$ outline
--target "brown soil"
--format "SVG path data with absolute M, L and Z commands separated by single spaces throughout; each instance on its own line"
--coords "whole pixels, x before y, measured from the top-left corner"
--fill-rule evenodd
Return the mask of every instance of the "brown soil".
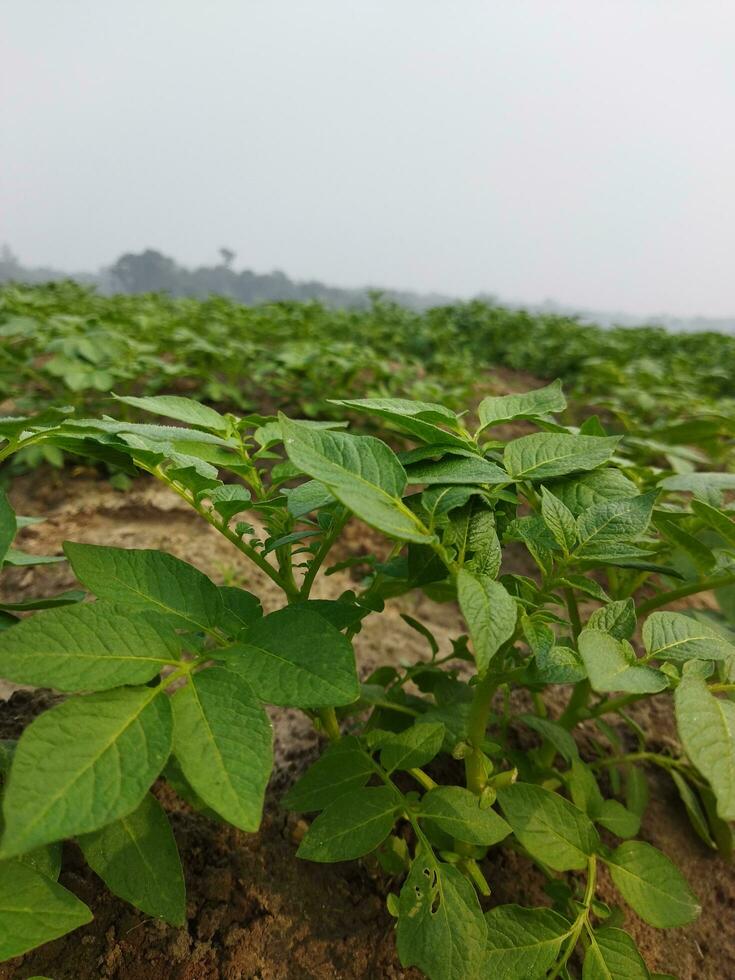
M 279 808 L 278 798 L 318 753 L 318 739 L 298 711 L 273 710 L 277 759 L 261 831 L 251 836 L 193 813 L 163 785 L 156 790 L 170 813 L 187 877 L 189 927 L 178 930 L 147 918 L 109 894 L 72 845 L 67 846 L 62 882 L 90 905 L 96 918 L 91 924 L 20 959 L 0 965 L 0 980 L 24 980 L 40 973 L 58 980 L 300 980 L 378 980 L 419 975 L 401 968 L 395 956 L 392 921 L 385 910 L 385 894 L 396 885 L 378 873 L 370 860 L 323 866 L 297 860 L 293 852 L 306 824 Z M 68 473 L 36 475 L 16 480 L 11 497 L 19 512 L 47 517 L 46 523 L 25 529 L 22 544 L 30 552 L 58 554 L 64 539 L 131 547 L 162 547 L 192 562 L 217 580 L 233 581 L 260 594 L 267 609 L 280 604 L 271 581 L 242 563 L 227 541 L 202 523 L 178 498 L 151 482 L 139 481 L 126 494 L 116 493 L 84 472 Z M 687 929 L 658 932 L 629 913 L 627 922 L 652 970 L 667 971 L 685 980 L 735 977 L 735 879 L 730 866 L 707 850 L 691 830 L 672 787 L 661 773 L 650 773 L 652 797 L 641 836 L 666 852 L 683 870 L 703 904 L 702 918 Z M 462 628 L 454 606 L 438 606 L 419 596 L 392 601 L 383 616 L 369 619 L 354 643 L 363 676 L 376 664 L 426 657 L 427 644 L 400 619 L 405 610 L 428 624 L 445 650 Z M 511 901 L 544 903 L 541 875 L 524 859 L 508 849 L 495 849 L 485 869 L 493 887 L 492 904 Z M 0 737 L 16 737 L 30 718 L 54 702 L 49 693 L 14 689 L 0 684 Z M 67 565 L 8 570 L 1 591 L 8 597 L 48 594 L 74 584 Z M 673 735 L 670 706 L 659 698 L 646 706 L 645 727 L 663 743 Z M 355 585 L 355 570 L 324 578 L 317 595 L 330 598 Z M 347 547 L 354 555 L 373 546 L 372 533 L 357 523 L 349 528 Z M 611 902 L 617 899 L 604 873 L 599 896 Z

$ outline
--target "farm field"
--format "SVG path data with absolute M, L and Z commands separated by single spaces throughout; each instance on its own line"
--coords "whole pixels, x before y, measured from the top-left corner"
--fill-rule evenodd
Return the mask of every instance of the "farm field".
M 171 977 L 181 979 L 465 977 L 718 977 L 735 975 L 731 828 L 735 810 L 735 740 L 730 722 L 735 678 L 735 338 L 713 334 L 679 335 L 652 328 L 610 330 L 473 303 L 416 314 L 380 301 L 361 313 L 290 303 L 247 308 L 216 298 L 203 302 L 152 296 L 102 297 L 71 284 L 0 289 L 0 389 L 6 552 L 0 596 L 0 745 L 6 781 L 0 886 L 14 870 L 54 879 L 63 838 L 61 884 L 95 915 L 68 931 L 31 913 L 17 930 L 30 940 L 0 967 L 0 980 Z M 266 748 L 243 768 L 237 728 L 213 741 L 233 799 L 207 780 L 208 750 L 174 713 L 174 767 L 154 767 L 139 792 L 97 766 L 91 789 L 57 788 L 66 810 L 48 808 L 33 768 L 62 751 L 50 736 L 34 749 L 31 722 L 90 699 L 163 690 L 174 672 L 173 702 L 208 676 L 230 684 L 209 721 L 238 704 L 259 738 L 273 723 L 273 769 Z M 123 881 L 104 829 L 124 824 L 151 785 L 172 826 L 188 891 Z M 95 607 L 183 647 L 153 672 L 107 674 L 113 635 L 83 621 Z M 160 613 L 163 575 L 121 568 L 120 549 L 150 549 L 182 559 L 216 584 L 219 613 L 193 610 L 210 586 L 191 578 Z M 69 635 L 74 622 L 104 639 L 94 683 Z M 252 652 L 258 644 L 287 660 L 311 628 L 310 658 L 274 672 Z M 362 840 L 358 812 L 383 805 L 376 837 Z M 352 764 L 353 811 L 329 788 Z M 360 744 L 324 778 L 310 765 Z M 274 624 L 284 608 L 294 622 L 284 647 Z M 55 607 L 32 609 L 33 599 L 64 596 Z M 438 884 L 421 896 L 423 863 Z M 42 638 L 51 634 L 60 654 L 54 663 Z

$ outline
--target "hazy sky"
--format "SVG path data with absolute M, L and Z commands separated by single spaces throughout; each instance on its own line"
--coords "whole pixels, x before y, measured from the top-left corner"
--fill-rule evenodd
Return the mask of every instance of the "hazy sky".
M 570 304 L 643 313 L 730 315 L 735 306 L 735 1 L 706 0 L 1 0 L 0 13 L 0 235 L 26 263 L 91 270 L 127 251 L 154 246 L 186 263 L 212 263 L 223 244 L 237 251 L 236 265 L 353 286 L 368 283 L 469 295 L 482 290 L 529 302 L 551 297 Z

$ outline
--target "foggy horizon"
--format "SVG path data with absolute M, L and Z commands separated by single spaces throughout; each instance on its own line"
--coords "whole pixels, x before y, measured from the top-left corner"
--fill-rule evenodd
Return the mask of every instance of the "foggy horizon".
M 235 266 L 348 288 L 377 287 L 467 298 L 488 293 L 504 301 L 626 313 L 632 316 L 733 317 L 735 309 L 730 257 L 735 249 L 735 136 L 733 125 L 735 18 L 728 3 L 686 0 L 589 4 L 564 0 L 552 6 L 531 0 L 513 6 L 470 0 L 460 9 L 444 1 L 348 4 L 328 0 L 313 7 L 228 0 L 206 7 L 191 0 L 97 4 L 81 0 L 71 8 L 43 0 L 7 3 L 0 45 L 4 163 L 0 168 L 0 235 L 23 264 L 92 273 L 125 253 L 154 248 L 187 266 L 216 265 L 221 245 L 236 252 Z

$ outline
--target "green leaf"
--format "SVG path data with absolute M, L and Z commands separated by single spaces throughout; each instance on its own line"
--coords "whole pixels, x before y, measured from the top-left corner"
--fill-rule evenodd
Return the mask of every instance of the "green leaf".
M 602 502 L 637 496 L 638 492 L 636 485 L 619 470 L 612 467 L 602 469 L 554 482 L 549 488 L 569 509 L 576 517 L 584 511 Z
M 212 408 L 193 400 L 181 396 L 169 395 L 140 397 L 132 396 L 118 396 L 113 393 L 113 397 L 120 402 L 163 417 L 171 418 L 189 425 L 206 429 L 216 432 L 227 432 L 229 428 L 229 422 L 221 414 Z
M 651 980 L 650 974 L 631 936 L 622 929 L 611 927 L 603 927 L 595 930 L 584 958 L 582 976 L 583 980 Z
M 409 466 L 406 470 L 407 479 L 410 484 L 443 485 L 452 484 L 460 485 L 465 484 L 498 485 L 511 483 L 511 479 L 505 471 L 496 464 L 478 456 L 476 457 L 448 457 L 438 462 L 431 462 Z
M 252 506 L 252 500 L 250 492 L 243 486 L 239 484 L 225 484 L 220 486 L 202 491 L 198 496 L 200 501 L 204 499 L 209 500 L 216 512 L 227 522 L 237 514 L 248 509 Z
M 597 832 L 588 817 L 578 808 L 555 792 L 533 784 L 517 783 L 498 791 L 498 799 L 504 815 L 519 842 L 526 848 L 533 857 L 557 871 L 580 870 L 586 867 L 588 857 L 598 849 L 600 841 Z
M 5 491 L 0 489 L 0 566 L 1 566 L 11 546 L 17 531 L 17 523 L 15 513 L 8 500 Z
M 717 812 L 723 820 L 735 820 L 735 703 L 714 697 L 702 678 L 686 673 L 675 691 L 675 705 L 677 725 L 680 738 L 687 754 L 695 766 L 709 782 L 717 798 Z
M 554 646 L 550 649 L 539 651 L 536 655 L 536 666 L 539 678 L 546 683 L 561 684 L 573 684 L 586 678 L 587 672 L 579 654 L 571 648 L 562 646 Z
M 569 935 L 570 925 L 561 915 L 549 908 L 526 908 L 516 905 L 503 905 L 490 910 L 485 916 L 487 927 L 487 947 L 483 975 L 498 980 L 517 980 L 521 978 L 539 978 L 545 976 L 559 955 L 563 941 Z
M 577 539 L 577 530 L 574 516 L 564 503 L 546 488 L 542 486 L 541 491 L 542 502 L 541 511 L 544 522 L 566 556 L 574 549 Z
M 493 657 L 504 643 L 512 637 L 515 630 L 517 615 L 517 607 L 515 601 L 501 584 L 485 576 L 478 576 L 463 568 L 459 572 L 457 579 L 457 589 L 460 608 L 468 626 L 478 670 L 480 676 L 485 674 Z
M 2 861 L 0 865 L 0 961 L 5 961 L 68 933 L 91 921 L 93 917 L 90 909 L 70 892 L 55 882 L 19 861 Z
M 564 727 L 557 722 L 534 715 L 526 714 L 519 716 L 519 720 L 542 736 L 546 740 L 550 742 L 561 756 L 570 764 L 579 757 L 578 749 L 573 737 Z
M 375 849 L 390 833 L 402 801 L 393 789 L 387 786 L 354 789 L 335 800 L 317 817 L 308 830 L 297 851 L 298 857 L 317 862 L 333 862 L 355 859 Z
M 579 543 L 575 553 L 579 558 L 597 554 L 610 543 L 631 540 L 643 534 L 649 524 L 657 492 L 649 493 L 621 500 L 609 501 L 598 504 L 583 512 L 577 519 L 577 531 Z
M 624 839 L 635 837 L 640 829 L 640 817 L 635 813 L 625 807 L 618 800 L 608 799 L 603 801 L 598 813 L 594 816 L 595 822 L 599 824 L 619 837 Z
M 710 490 L 735 490 L 735 473 L 715 472 L 691 472 L 689 473 L 679 474 L 663 479 L 659 485 L 666 490 L 673 491 L 693 492 L 698 494 L 702 494 Z
M 343 795 L 366 784 L 371 776 L 375 775 L 375 766 L 360 745 L 359 740 L 353 736 L 345 736 L 327 748 L 321 757 L 317 760 L 288 792 L 282 801 L 283 806 L 290 810 L 305 812 L 323 809 Z
M 21 621 L 15 627 L 0 634 L 0 669 L 3 677 L 16 683 L 51 687 L 61 691 L 100 691 L 126 684 L 141 684 L 158 675 L 164 667 L 178 662 L 179 644 L 175 633 L 164 624 L 151 622 L 145 616 L 128 613 L 104 601 L 49 610 Z
M 113 893 L 146 913 L 176 926 L 185 925 L 185 889 L 181 863 L 173 834 L 165 812 L 154 796 L 148 792 L 138 808 L 130 814 L 90 834 L 81 836 L 78 841 L 87 863 L 102 878 Z
M 123 688 L 68 700 L 39 716 L 25 730 L 16 748 L 3 802 L 5 829 L 0 848 L 3 857 L 10 857 L 46 843 L 94 830 L 133 811 L 163 767 L 171 748 L 171 711 L 168 698 L 160 688 Z
M 480 423 L 480 431 L 489 426 L 500 424 L 517 419 L 534 419 L 549 414 L 564 411 L 567 403 L 562 391 L 562 381 L 557 379 L 545 387 L 528 392 L 501 396 L 489 396 L 482 400 L 478 408 Z
M 242 641 L 229 647 L 213 651 L 213 656 L 244 677 L 263 701 L 273 704 L 310 708 L 350 704 L 359 698 L 359 687 L 352 644 L 322 616 L 298 603 L 276 611 L 258 621 L 250 628 Z
M 80 590 L 69 590 L 53 596 L 45 598 L 29 599 L 18 602 L 0 602 L 0 610 L 13 611 L 27 611 L 47 609 L 76 604 L 85 598 L 86 593 Z
M 224 631 L 232 636 L 236 636 L 255 622 L 263 617 L 263 612 L 259 597 L 241 588 L 229 586 L 221 586 L 219 590 L 224 609 L 224 615 L 221 625 Z
M 659 659 L 681 662 L 695 658 L 706 660 L 723 660 L 735 654 L 735 645 L 731 644 L 722 634 L 706 624 L 689 616 L 679 613 L 664 611 L 651 613 L 644 624 L 642 634 L 644 644 L 649 656 Z
M 419 815 L 423 819 L 428 819 L 443 831 L 454 838 L 470 843 L 489 846 L 498 843 L 511 833 L 511 827 L 491 808 L 481 808 L 479 798 L 468 790 L 458 786 L 440 786 L 427 792 L 422 800 Z
M 56 842 L 25 853 L 16 859 L 26 864 L 38 872 L 55 881 L 59 879 L 62 859 L 62 847 L 61 842 Z
M 324 484 L 337 499 L 368 524 L 399 540 L 426 542 L 431 537 L 401 499 L 406 486 L 406 473 L 392 450 L 379 440 L 369 436 L 354 436 L 343 432 L 315 429 L 304 424 L 292 421 L 281 415 L 280 420 L 284 437 L 284 445 L 290 460 L 305 473 Z
M 578 646 L 593 690 L 603 692 L 656 693 L 668 687 L 668 681 L 665 675 L 657 669 L 638 664 L 631 648 L 611 635 L 595 629 L 584 629 L 579 637 Z
M 389 772 L 422 766 L 432 760 L 440 752 L 446 732 L 445 726 L 439 723 L 425 723 L 408 729 L 391 737 L 382 745 L 381 758 L 381 765 Z
M 632 598 L 621 600 L 616 600 L 593 612 L 588 620 L 587 627 L 601 632 L 608 633 L 618 640 L 629 639 L 633 636 L 636 626 L 636 617 L 635 604 Z
M 265 790 L 273 765 L 271 725 L 261 705 L 244 679 L 223 667 L 212 667 L 190 675 L 189 682 L 172 697 L 174 724 L 174 753 L 187 781 L 202 800 L 226 820 L 243 830 L 254 831 L 259 828 Z
M 697 900 L 683 875 L 664 854 L 649 844 L 641 841 L 626 841 L 605 858 L 614 884 L 625 900 L 644 921 L 658 928 L 671 928 L 688 924 L 696 919 L 701 910 Z
M 66 542 L 64 549 L 76 576 L 88 589 L 100 598 L 118 602 L 135 609 L 153 610 L 171 615 L 174 625 L 188 627 L 194 626 L 205 631 L 217 626 L 223 614 L 223 603 L 217 586 L 195 567 L 169 554 L 153 550 L 125 549 Z
M 599 437 L 542 432 L 521 437 L 510 442 L 505 447 L 503 459 L 505 467 L 513 480 L 525 480 L 538 481 L 561 476 L 580 470 L 591 470 L 606 463 L 614 453 L 620 441 L 620 437 Z
M 691 504 L 694 514 L 706 523 L 706 525 L 714 530 L 731 545 L 735 545 L 735 521 L 721 510 L 697 499 L 693 499 Z
M 706 814 L 694 789 L 677 769 L 671 768 L 669 772 L 687 812 L 692 827 L 705 844 L 713 849 L 717 846 L 711 835 Z
M 399 398 L 374 398 L 370 399 L 328 399 L 330 403 L 378 417 L 392 423 L 397 427 L 430 444 L 441 442 L 466 448 L 468 443 L 459 436 L 439 426 L 448 425 L 453 429 L 457 429 L 458 421 L 456 413 L 440 404 L 417 401 Z
M 481 976 L 487 937 L 487 928 L 474 888 L 458 869 L 435 859 L 429 850 L 423 847 L 418 850 L 400 894 L 398 906 L 397 943 L 400 960 L 404 967 L 415 966 L 433 980 L 466 980 Z

